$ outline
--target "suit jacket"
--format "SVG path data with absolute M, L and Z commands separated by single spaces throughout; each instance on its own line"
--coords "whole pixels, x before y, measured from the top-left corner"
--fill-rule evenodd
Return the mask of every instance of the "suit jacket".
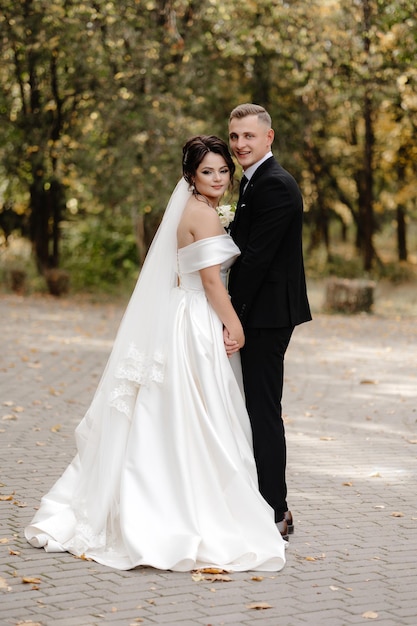
M 233 305 L 241 320 L 244 327 L 259 328 L 270 328 L 291 327 L 312 319 L 307 296 L 302 247 L 303 202 L 301 193 L 295 179 L 271 156 L 257 168 L 238 203 L 235 218 L 231 225 L 230 234 L 241 251 L 241 255 L 232 267 L 229 278 L 229 291 Z

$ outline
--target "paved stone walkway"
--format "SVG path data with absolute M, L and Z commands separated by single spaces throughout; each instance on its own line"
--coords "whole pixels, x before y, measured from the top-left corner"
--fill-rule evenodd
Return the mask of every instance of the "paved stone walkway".
M 73 431 L 87 407 L 105 363 L 123 310 L 121 306 L 41 297 L 0 296 L 1 346 L 0 360 L 0 625 L 37 624 L 44 626 L 118 626 L 163 624 L 170 626 L 303 626 L 339 626 L 374 623 L 380 626 L 417 625 L 417 318 L 393 319 L 376 315 L 351 317 L 316 315 L 314 321 L 297 329 L 288 351 L 284 405 L 289 453 L 289 499 L 297 527 L 287 550 L 287 565 L 280 574 L 258 577 L 249 572 L 230 575 L 231 581 L 194 580 L 191 573 L 160 572 L 147 567 L 122 573 L 66 554 L 49 554 L 26 545 L 22 530 L 30 520 L 39 501 L 74 455 Z

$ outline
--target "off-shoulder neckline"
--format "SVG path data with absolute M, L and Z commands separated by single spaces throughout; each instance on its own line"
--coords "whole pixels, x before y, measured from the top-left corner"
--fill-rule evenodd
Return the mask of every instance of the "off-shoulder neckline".
M 201 243 L 201 242 L 205 242 L 212 239 L 224 238 L 225 237 L 229 238 L 230 236 L 226 233 L 209 237 L 197 240 L 187 245 L 180 248 L 178 248 L 178 252 L 182 251 L 186 249 Z

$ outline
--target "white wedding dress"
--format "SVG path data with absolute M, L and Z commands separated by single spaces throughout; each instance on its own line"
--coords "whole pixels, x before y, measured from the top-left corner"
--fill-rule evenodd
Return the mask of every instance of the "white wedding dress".
M 199 272 L 204 267 L 220 264 L 222 277 L 226 280 L 227 270 L 240 252 L 228 234 L 197 241 L 178 251 L 178 286 L 172 289 L 169 308 L 166 312 L 170 324 L 168 357 L 163 381 L 139 387 L 131 420 L 120 418 L 113 421 L 102 438 L 107 437 L 107 443 L 101 443 L 106 459 L 95 458 L 87 473 L 82 471 L 83 447 L 92 427 L 85 417 L 77 429 L 79 453 L 48 494 L 42 498 L 41 505 L 24 535 L 31 544 L 49 551 L 67 551 L 118 569 L 129 569 L 142 565 L 168 570 L 185 571 L 212 566 L 231 571 L 257 570 L 278 571 L 285 565 L 285 544 L 275 525 L 273 511 L 258 492 L 256 471 L 251 444 L 251 432 L 241 388 L 239 356 L 233 370 L 224 348 L 221 322 L 207 301 Z M 104 466 L 107 478 L 102 477 Z

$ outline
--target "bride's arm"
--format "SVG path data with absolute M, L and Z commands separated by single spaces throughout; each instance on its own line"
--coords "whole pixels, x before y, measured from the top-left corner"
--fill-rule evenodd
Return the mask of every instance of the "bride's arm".
M 228 339 L 227 353 L 230 354 L 238 350 L 243 347 L 245 340 L 242 325 L 231 303 L 230 298 L 220 276 L 220 265 L 215 265 L 200 270 L 200 273 L 204 289 L 208 300 L 214 310 L 222 322 L 225 328 L 225 335 Z

